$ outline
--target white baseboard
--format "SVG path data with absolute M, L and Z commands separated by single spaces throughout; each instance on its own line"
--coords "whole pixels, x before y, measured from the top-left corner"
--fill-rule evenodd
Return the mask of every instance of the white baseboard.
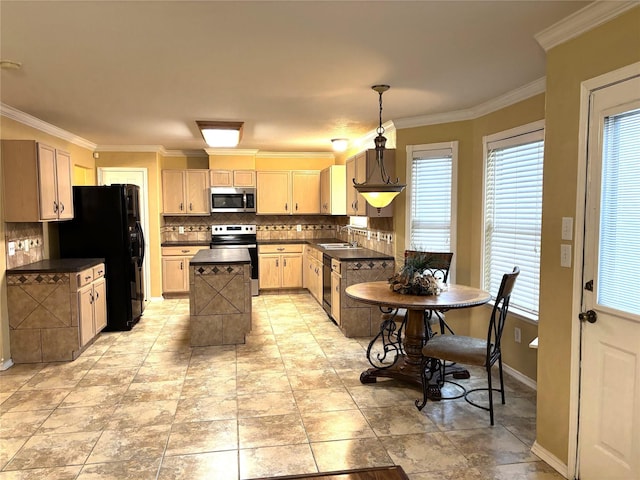
M 533 453 L 546 463 L 550 465 L 554 469 L 565 478 L 569 479 L 568 472 L 568 466 L 555 456 L 548 451 L 542 447 L 535 441 L 531 449 L 532 454 Z
M 3 371 L 8 369 L 12 366 L 14 365 L 14 364 L 11 358 L 10 358 L 6 360 L 2 362 L 2 363 L 0 366 L 0 371 Z
M 503 372 L 513 377 L 517 380 L 535 390 L 537 390 L 537 382 L 531 378 L 526 376 L 520 372 L 509 366 L 503 363 Z

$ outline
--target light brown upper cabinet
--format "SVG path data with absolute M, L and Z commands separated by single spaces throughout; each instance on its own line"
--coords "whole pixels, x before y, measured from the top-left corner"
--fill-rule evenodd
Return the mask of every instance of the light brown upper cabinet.
M 210 183 L 212 187 L 255 187 L 255 170 L 210 170 Z
M 320 214 L 320 171 L 257 171 L 256 175 L 257 193 L 257 214 L 284 214 L 288 215 L 305 214 Z
M 346 173 L 346 169 L 344 165 L 333 165 L 322 170 L 320 175 L 321 195 L 321 213 L 329 215 L 346 215 L 346 190 L 345 185 Z
M 210 215 L 209 196 L 209 170 L 162 170 L 163 215 Z
M 350 158 L 346 162 L 346 214 L 350 216 L 389 217 L 393 216 L 393 202 L 389 206 L 382 208 L 379 213 L 377 208 L 373 207 L 367 203 L 363 196 L 358 193 L 354 186 L 353 179 L 358 183 L 368 182 L 373 183 L 382 183 L 380 171 L 377 164 L 375 149 L 371 149 L 362 152 Z M 390 178 L 395 181 L 395 149 L 387 149 L 384 153 L 384 163 L 385 169 Z
M 72 171 L 70 153 L 30 140 L 2 140 L 3 181 L 3 190 L 6 222 L 32 222 L 65 220 L 73 218 L 73 205 L 71 171 Z

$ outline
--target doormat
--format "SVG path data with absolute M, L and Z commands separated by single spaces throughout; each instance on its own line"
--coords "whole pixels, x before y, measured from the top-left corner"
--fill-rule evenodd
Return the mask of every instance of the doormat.
M 294 480 L 298 479 L 315 480 L 409 480 L 409 478 L 400 466 L 394 466 L 392 467 L 380 467 L 341 471 L 321 473 L 316 473 L 275 477 L 267 477 L 252 479 L 255 480 Z

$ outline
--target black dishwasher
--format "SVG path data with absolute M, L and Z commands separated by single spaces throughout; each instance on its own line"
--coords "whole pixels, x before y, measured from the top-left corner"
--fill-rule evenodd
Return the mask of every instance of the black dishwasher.
M 331 275 L 332 269 L 331 262 L 331 258 L 328 254 L 323 254 L 323 273 L 322 277 L 323 287 L 323 298 L 322 305 L 326 313 L 331 317 Z

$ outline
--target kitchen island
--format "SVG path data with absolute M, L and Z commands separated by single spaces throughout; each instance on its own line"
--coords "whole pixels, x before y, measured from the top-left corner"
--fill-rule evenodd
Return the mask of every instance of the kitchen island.
M 248 249 L 209 249 L 200 251 L 189 261 L 190 338 L 192 347 L 245 343 L 245 335 L 251 331 L 251 261 Z

